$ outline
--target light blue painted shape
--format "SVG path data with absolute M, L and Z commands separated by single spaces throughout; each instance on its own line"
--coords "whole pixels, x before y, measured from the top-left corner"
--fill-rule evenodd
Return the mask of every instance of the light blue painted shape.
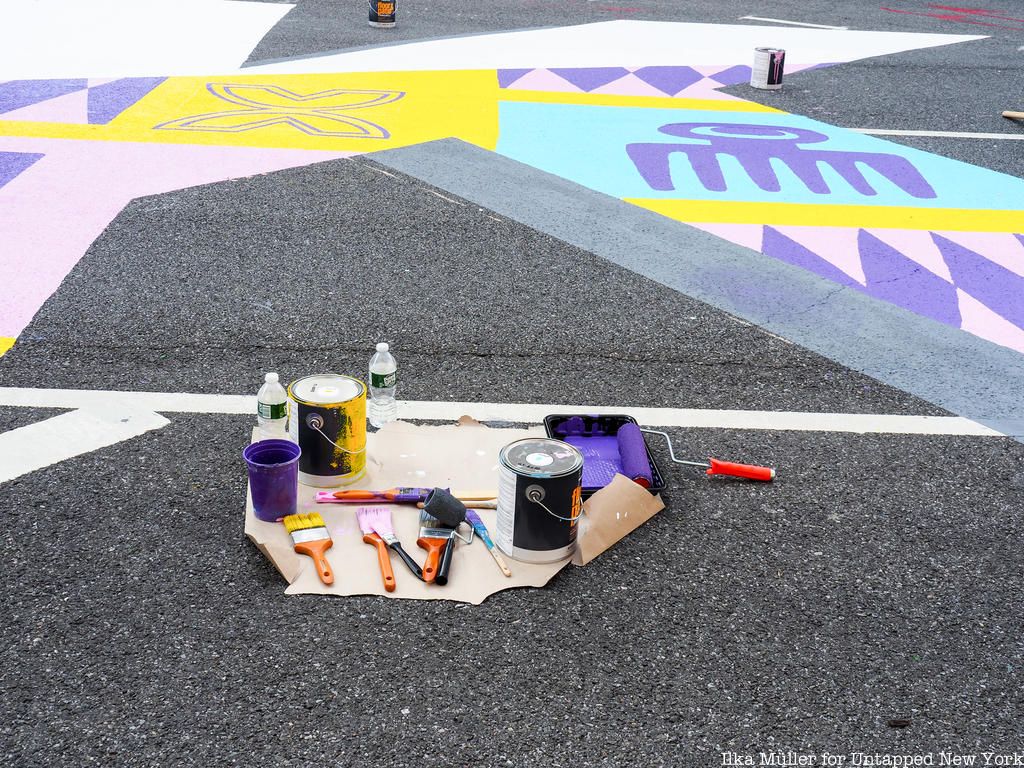
M 937 208 L 998 209 L 1024 208 L 1024 180 L 791 114 L 658 109 L 517 102 L 505 102 L 500 105 L 500 134 L 497 153 L 597 191 L 621 198 L 660 198 L 812 204 L 902 206 Z M 684 153 L 674 153 L 669 160 L 675 191 L 657 191 L 647 184 L 625 150 L 630 143 L 701 144 L 706 142 L 662 134 L 658 127 L 674 123 L 722 123 L 788 127 L 813 130 L 828 136 L 825 142 L 802 145 L 808 149 L 835 152 L 862 152 L 892 154 L 910 161 L 935 192 L 935 198 L 916 197 L 868 167 L 857 165 L 877 195 L 865 195 L 855 189 L 832 168 L 818 164 L 831 193 L 815 194 L 788 168 L 776 161 L 772 164 L 782 188 L 776 193 L 759 189 L 734 156 L 717 156 L 728 187 L 725 191 L 710 191 L 702 185 Z

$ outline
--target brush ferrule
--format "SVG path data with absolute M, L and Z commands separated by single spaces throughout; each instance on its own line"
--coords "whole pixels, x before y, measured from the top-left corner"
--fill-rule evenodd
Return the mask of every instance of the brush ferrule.
M 297 530 L 291 533 L 292 541 L 296 544 L 325 539 L 331 539 L 330 533 L 326 527 L 317 527 L 313 528 Z

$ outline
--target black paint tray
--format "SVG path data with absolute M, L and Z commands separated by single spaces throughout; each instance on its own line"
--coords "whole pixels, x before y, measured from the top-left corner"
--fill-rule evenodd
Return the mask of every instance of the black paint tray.
M 615 473 L 622 473 L 616 434 L 620 426 L 628 423 L 637 424 L 636 420 L 626 414 L 598 415 L 568 414 L 555 414 L 544 417 L 544 425 L 548 437 L 570 443 L 583 453 L 584 459 L 582 496 L 586 498 L 609 483 Z M 665 489 L 665 484 L 657 464 L 644 439 L 653 482 L 649 490 L 653 495 Z M 564 425 L 573 418 L 583 420 L 583 434 L 567 435 Z

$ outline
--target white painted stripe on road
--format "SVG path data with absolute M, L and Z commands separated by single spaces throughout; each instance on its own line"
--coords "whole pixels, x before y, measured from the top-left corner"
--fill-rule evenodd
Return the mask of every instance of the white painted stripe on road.
M 1024 140 L 1024 133 L 985 133 L 963 132 L 916 130 L 852 128 L 851 131 L 869 135 L 892 136 L 907 136 L 930 137 L 982 139 L 1003 140 Z
M 782 24 L 786 25 L 822 29 L 845 30 L 849 28 L 845 26 L 839 26 L 825 25 L 787 20 L 749 16 L 738 17 L 741 20 L 749 20 Z
M 559 413 L 601 414 L 625 413 L 648 426 L 864 433 L 980 436 L 995 437 L 1002 434 L 967 418 L 957 417 L 869 414 L 839 414 L 804 412 L 694 409 L 578 405 L 428 401 L 399 401 L 399 417 L 404 419 L 450 421 L 466 415 L 481 421 L 511 421 L 525 423 L 541 423 L 545 415 Z M 215 413 L 254 416 L 257 401 L 253 395 L 231 395 L 20 388 L 0 388 L 0 406 L 101 409 L 109 413 L 147 411 L 159 413 Z
M 22 388 L 0 388 L 0 405 L 52 408 L 126 409 L 132 411 L 151 411 L 159 413 L 181 412 L 189 413 L 256 414 L 256 399 L 254 395 L 234 395 L 88 390 Z
M 108 410 L 82 410 L 69 412 L 0 434 L 0 484 L 28 473 L 51 465 L 131 438 L 162 427 L 169 423 L 167 419 L 153 412 L 112 412 Z

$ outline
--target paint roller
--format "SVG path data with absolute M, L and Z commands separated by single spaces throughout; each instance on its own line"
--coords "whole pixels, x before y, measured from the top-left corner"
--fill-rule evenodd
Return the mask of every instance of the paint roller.
M 437 520 L 443 525 L 452 529 L 452 533 L 444 545 L 434 582 L 443 586 L 448 582 L 450 568 L 455 547 L 454 534 L 460 524 L 466 520 L 467 509 L 464 503 L 446 489 L 442 488 L 434 488 L 427 495 L 422 505 L 423 511 Z
M 701 462 L 682 460 L 675 456 L 671 439 L 665 432 L 642 428 L 632 423 L 626 423 L 619 428 L 616 434 L 623 474 L 647 489 L 653 484 L 653 478 L 645 440 L 642 433 L 656 434 L 664 437 L 667 443 L 671 459 L 675 463 L 705 468 L 708 475 L 730 476 L 765 482 L 770 482 L 775 476 L 775 470 L 771 468 L 723 461 L 711 457 L 708 462 Z

